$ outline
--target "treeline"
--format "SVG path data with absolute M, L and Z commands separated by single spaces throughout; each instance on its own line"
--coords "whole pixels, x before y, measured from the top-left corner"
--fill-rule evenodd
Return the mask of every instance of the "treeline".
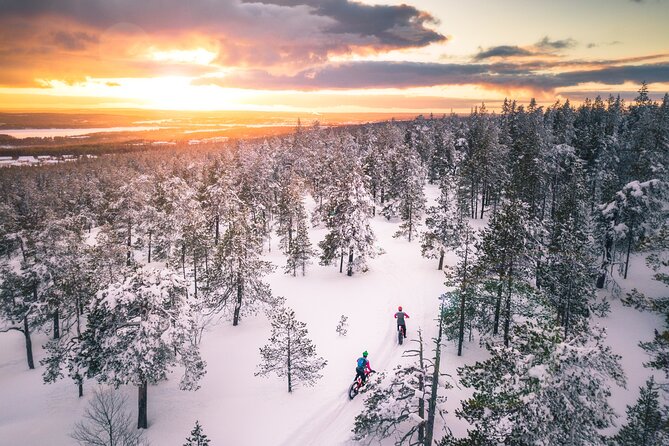
M 168 150 L 111 155 L 62 165 L 0 169 L 0 317 L 3 331 L 18 330 L 25 336 L 27 361 L 32 369 L 31 334 L 40 329 L 52 335 L 43 364 L 46 383 L 68 376 L 82 392 L 85 379 L 140 387 L 139 427 L 146 427 L 146 387 L 164 379 L 175 364 L 183 365 L 182 388 L 194 390 L 206 367 L 197 350 L 204 325 L 221 316 L 238 326 L 248 314 L 283 306 L 283 299 L 273 295 L 264 278 L 274 267 L 261 256 L 276 236 L 286 258 L 285 273 L 306 274 L 313 259 L 349 276 L 368 270 L 368 260 L 379 252 L 368 220 L 378 214 L 400 221 L 396 236 L 415 242 L 443 268 L 445 253 L 454 249 L 462 260 L 447 272 L 452 291 L 444 294 L 439 334 L 456 341 L 461 354 L 465 340 L 478 336 L 490 345 L 491 360 L 462 369 L 462 382 L 476 389 L 459 414 L 474 426 L 469 439 L 444 439 L 450 441 L 525 444 L 571 432 L 588 442 L 614 421 L 608 398 L 608 381 L 625 382 L 616 358 L 602 342 L 603 334 L 591 324 L 592 314 L 604 314 L 607 304 L 596 299 L 595 286 L 616 290 L 615 276 L 630 274 L 629 254 L 667 244 L 666 191 L 668 178 L 669 94 L 659 104 L 650 100 L 644 85 L 632 104 L 615 99 L 588 101 L 576 108 L 565 102 L 546 108 L 506 101 L 501 114 L 491 114 L 482 106 L 466 117 L 446 116 L 341 128 L 298 127 L 291 136 L 202 147 L 190 151 Z M 407 438 L 433 438 L 424 430 L 438 409 L 439 372 L 424 357 L 420 348 L 419 375 L 401 372 L 397 378 L 431 383 L 419 389 L 428 399 L 416 404 L 424 416 L 403 418 L 415 427 Z M 441 194 L 435 206 L 427 207 L 425 183 L 438 184 Z M 308 224 L 327 228 L 324 240 L 309 241 Z M 588 402 L 578 405 L 581 388 L 601 388 Z M 490 219 L 486 229 L 476 232 L 470 226 L 471 219 Z M 528 424 L 540 411 L 547 427 L 541 431 Z M 369 436 L 374 417 L 361 424 L 356 435 Z M 517 403 L 536 396 L 527 412 L 519 413 Z M 504 381 L 530 375 L 523 387 Z

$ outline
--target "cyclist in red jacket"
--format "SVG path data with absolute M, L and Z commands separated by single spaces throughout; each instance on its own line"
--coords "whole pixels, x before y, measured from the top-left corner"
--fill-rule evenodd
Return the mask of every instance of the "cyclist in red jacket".
M 399 330 L 400 326 L 403 332 L 403 335 L 406 339 L 406 327 L 405 318 L 409 318 L 410 316 L 406 313 L 402 311 L 402 306 L 399 306 L 397 311 L 394 316 L 397 320 L 397 325 Z

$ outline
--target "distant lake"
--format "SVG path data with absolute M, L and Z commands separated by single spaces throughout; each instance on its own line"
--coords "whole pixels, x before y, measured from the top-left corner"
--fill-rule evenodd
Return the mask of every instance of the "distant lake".
M 160 129 L 162 127 L 150 126 L 133 126 L 131 127 L 117 127 L 95 128 L 48 128 L 38 129 L 34 128 L 20 129 L 4 129 L 0 128 L 0 134 L 5 134 L 20 139 L 35 137 L 68 137 L 85 135 L 94 133 L 113 132 L 151 131 Z

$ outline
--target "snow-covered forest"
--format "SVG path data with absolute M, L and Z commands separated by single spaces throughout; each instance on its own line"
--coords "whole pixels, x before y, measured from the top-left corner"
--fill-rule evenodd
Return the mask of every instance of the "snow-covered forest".
M 420 116 L 413 120 L 328 128 L 299 122 L 291 136 L 235 141 L 217 145 L 107 155 L 65 164 L 0 168 L 0 444 L 308 445 L 370 444 L 427 445 L 669 445 L 669 93 L 659 102 L 652 101 L 644 84 L 634 102 L 596 98 L 577 106 L 559 102 L 549 107 L 505 101 L 501 113 L 490 113 L 483 104 L 468 116 Z M 373 373 L 359 396 L 350 402 L 347 392 L 361 351 L 368 350 Z M 393 315 L 400 304 L 408 314 L 406 343 L 398 346 Z

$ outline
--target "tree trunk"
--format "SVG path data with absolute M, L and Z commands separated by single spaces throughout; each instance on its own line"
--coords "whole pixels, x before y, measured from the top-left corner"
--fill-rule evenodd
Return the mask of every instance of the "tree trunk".
M 53 339 L 59 339 L 60 337 L 60 327 L 59 316 L 59 312 L 58 308 L 56 308 L 53 314 Z
M 147 384 L 146 380 L 143 380 L 138 388 L 138 429 L 144 429 L 148 428 L 147 416 L 148 400 Z
M 504 343 L 507 348 L 509 344 L 509 337 L 511 314 L 511 298 L 512 290 L 511 292 L 512 284 L 512 278 L 513 264 L 512 262 L 509 269 L 508 280 L 508 290 L 505 308 L 504 336 Z
M 198 284 L 197 271 L 197 256 L 195 250 L 193 252 L 193 263 L 194 283 L 194 297 L 196 301 L 197 299 Z
M 26 315 L 23 319 L 23 332 L 25 340 L 26 352 L 29 369 L 35 369 L 32 349 L 32 344 L 29 326 L 28 321 L 28 316 Z
M 433 371 L 431 379 L 431 392 L 428 404 L 428 410 L 424 445 L 432 446 L 433 440 L 433 435 L 436 412 L 436 406 L 438 394 L 439 383 L 440 357 L 441 343 L 443 328 L 443 304 L 441 305 L 439 319 L 439 329 L 437 337 L 435 340 L 435 357 L 433 365 Z
M 128 221 L 127 236 L 127 253 L 126 266 L 130 266 L 131 262 L 131 244 L 132 238 L 131 240 L 132 230 L 132 224 L 130 220 Z
M 632 243 L 633 236 L 632 235 L 632 228 L 630 228 L 630 233 L 628 237 L 628 244 L 627 249 L 625 266 L 624 275 L 624 279 L 627 279 L 629 265 L 629 261 Z
M 218 213 L 215 217 L 215 245 L 218 245 L 219 241 L 220 229 L 220 219 Z
M 343 271 L 343 261 L 344 253 L 342 248 L 340 255 L 340 267 L 339 272 L 342 273 Z
M 186 279 L 185 264 L 185 260 L 186 248 L 185 243 L 182 243 L 181 262 L 182 260 L 182 270 L 184 279 Z
M 292 394 L 292 371 L 291 344 L 290 333 L 288 334 L 287 343 L 287 368 L 288 388 L 288 392 Z
M 485 203 L 487 186 L 485 181 L 483 184 L 482 191 L 481 209 L 480 212 L 480 219 L 483 219 L 484 215 Z
M 466 293 L 467 287 L 467 272 L 469 237 L 469 232 L 467 232 L 467 236 L 465 242 L 465 252 L 463 270 L 463 276 L 462 280 L 460 294 L 461 292 L 460 307 L 460 312 L 458 344 L 458 356 L 462 356 L 462 349 L 464 340 L 465 320 Z
M 440 251 L 439 261 L 438 266 L 438 270 L 442 270 L 444 261 L 445 252 L 443 248 L 441 248 Z
M 497 297 L 496 301 L 494 318 L 493 331 L 493 335 L 498 335 L 499 331 L 499 324 L 501 308 L 502 294 L 503 289 L 501 281 L 502 278 L 500 276 L 500 283 L 498 289 Z
M 353 272 L 353 247 L 350 247 L 349 250 L 348 263 L 347 270 L 347 274 L 349 277 L 352 276 Z
M 418 394 L 421 396 L 418 402 L 418 417 L 423 420 L 425 420 L 425 401 L 423 396 L 424 392 L 424 388 L 425 384 L 423 380 L 423 375 L 418 375 Z M 424 358 L 423 347 L 422 334 L 419 329 L 419 364 L 422 370 L 424 367 Z M 423 446 L 424 442 L 425 432 L 425 427 L 424 423 L 420 423 L 418 430 L 418 444 Z
M 411 242 L 411 239 L 413 227 L 413 223 L 412 206 L 410 206 L 409 209 L 408 229 L 408 241 Z
M 151 263 L 151 259 L 152 243 L 152 231 L 149 231 L 148 250 L 148 263 Z
M 240 276 L 241 274 L 239 272 L 237 282 L 237 297 L 234 310 L 233 322 L 233 326 L 237 326 L 239 322 L 243 296 L 243 282 Z M 241 269 L 241 264 L 240 267 Z

